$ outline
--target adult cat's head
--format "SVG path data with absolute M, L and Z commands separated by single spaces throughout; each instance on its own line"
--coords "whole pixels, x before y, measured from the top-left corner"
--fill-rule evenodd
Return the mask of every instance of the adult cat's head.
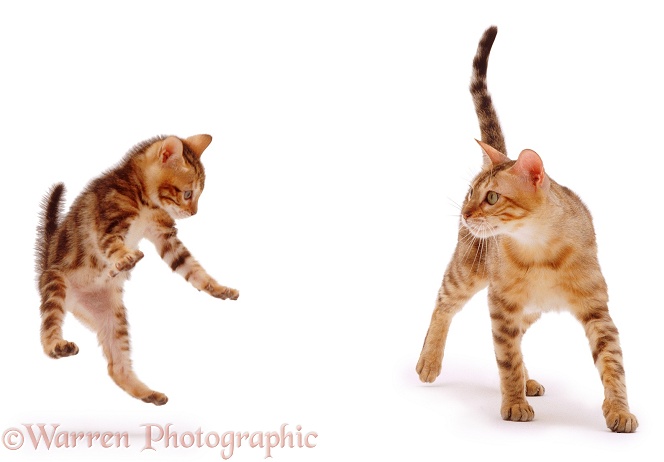
M 147 178 L 149 195 L 153 203 L 162 208 L 174 219 L 184 218 L 194 215 L 197 211 L 197 204 L 204 187 L 205 173 L 200 157 L 212 140 L 211 135 L 202 134 L 183 139 L 171 136 L 156 141 L 147 152 Z
M 461 221 L 475 237 L 482 238 L 505 234 L 518 238 L 533 238 L 532 233 L 536 232 L 538 220 L 546 219 L 545 201 L 552 182 L 544 171 L 542 160 L 536 152 L 528 149 L 522 151 L 516 161 L 511 160 L 502 153 L 485 143 L 478 141 L 484 153 L 484 163 L 482 171 L 473 181 L 461 211 Z

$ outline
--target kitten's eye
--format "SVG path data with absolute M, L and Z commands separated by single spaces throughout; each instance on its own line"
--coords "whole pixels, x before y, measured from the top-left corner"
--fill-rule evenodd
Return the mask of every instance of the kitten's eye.
M 185 190 L 183 196 L 185 200 L 189 200 L 192 196 L 192 192 L 191 190 L 187 190 L 186 192 Z
M 489 191 L 487 194 L 486 198 L 486 202 L 490 205 L 494 205 L 498 200 L 500 196 L 501 195 L 493 191 Z

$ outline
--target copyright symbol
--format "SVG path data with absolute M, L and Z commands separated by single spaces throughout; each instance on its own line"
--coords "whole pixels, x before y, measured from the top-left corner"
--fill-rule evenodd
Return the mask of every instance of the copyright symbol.
M 2 442 L 5 447 L 10 450 L 16 450 L 22 447 L 24 441 L 24 437 L 22 433 L 19 429 L 15 428 L 10 428 L 5 430 L 2 436 Z

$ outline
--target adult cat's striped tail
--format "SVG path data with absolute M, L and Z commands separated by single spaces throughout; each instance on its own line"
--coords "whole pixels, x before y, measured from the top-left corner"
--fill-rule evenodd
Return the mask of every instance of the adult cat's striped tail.
M 477 51 L 473 61 L 473 72 L 470 86 L 470 90 L 474 103 L 481 131 L 481 140 L 507 156 L 504 136 L 491 97 L 487 87 L 486 78 L 489 55 L 498 30 L 496 26 L 492 26 L 485 31 L 478 45 Z
M 41 206 L 42 210 L 39 225 L 37 230 L 36 253 L 38 278 L 46 270 L 47 266 L 49 243 L 53 237 L 58 226 L 62 212 L 65 188 L 63 183 L 59 183 L 54 185 L 47 195 L 43 198 Z

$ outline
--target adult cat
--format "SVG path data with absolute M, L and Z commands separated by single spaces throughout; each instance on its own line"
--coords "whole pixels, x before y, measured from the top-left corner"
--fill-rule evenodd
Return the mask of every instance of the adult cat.
M 629 411 L 618 331 L 609 315 L 607 287 L 598 262 L 595 234 L 590 213 L 576 194 L 552 180 L 545 172 L 541 158 L 532 150 L 523 150 L 515 162 L 506 156 L 504 137 L 486 85 L 486 75 L 489 54 L 497 32 L 497 27 L 490 27 L 482 36 L 473 64 L 473 75 L 470 87 L 481 129 L 484 160 L 482 171 L 475 177 L 462 207 L 457 247 L 445 273 L 416 370 L 422 382 L 433 382 L 440 373 L 446 338 L 453 317 L 475 293 L 488 286 L 488 297 L 495 353 L 499 371 L 502 397 L 501 415 L 504 420 L 531 421 L 535 413 L 525 397 L 543 395 L 544 387 L 528 377 L 521 353 L 521 339 L 527 328 L 538 319 L 543 311 L 567 309 L 583 324 L 605 391 L 603 410 L 608 428 L 616 432 L 634 432 L 638 425 L 636 417 Z

